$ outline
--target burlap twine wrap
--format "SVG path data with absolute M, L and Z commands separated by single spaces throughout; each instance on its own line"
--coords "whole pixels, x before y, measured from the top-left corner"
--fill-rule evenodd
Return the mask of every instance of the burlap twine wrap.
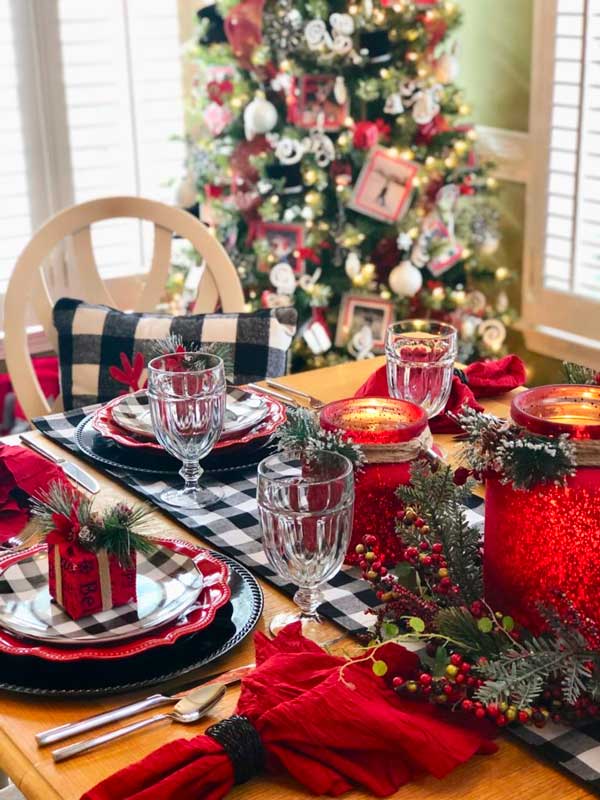
M 429 427 L 426 427 L 420 435 L 406 442 L 398 442 L 386 444 L 370 445 L 360 444 L 368 464 L 379 463 L 402 463 L 411 461 L 416 458 L 423 452 L 429 451 L 433 444 L 433 438 Z
M 593 440 L 572 440 L 575 446 L 576 460 L 577 467 L 596 467 L 600 466 L 600 440 Z

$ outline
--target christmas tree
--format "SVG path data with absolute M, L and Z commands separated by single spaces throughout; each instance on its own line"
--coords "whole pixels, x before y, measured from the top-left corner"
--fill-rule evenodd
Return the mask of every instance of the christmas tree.
M 490 258 L 499 245 L 498 212 L 493 203 L 496 182 L 476 153 L 476 133 L 468 120 L 470 110 L 455 82 L 459 72 L 455 46 L 450 38 L 461 21 L 457 3 L 432 0 L 219 0 L 198 12 L 198 38 L 190 54 L 197 67 L 192 110 L 198 131 L 189 141 L 188 169 L 204 218 L 227 248 L 245 286 L 248 308 L 295 304 L 302 320 L 294 350 L 294 368 L 313 367 L 381 351 L 384 328 L 390 319 L 425 315 L 455 323 L 461 334 L 460 358 L 465 361 L 502 354 L 511 311 L 500 273 Z

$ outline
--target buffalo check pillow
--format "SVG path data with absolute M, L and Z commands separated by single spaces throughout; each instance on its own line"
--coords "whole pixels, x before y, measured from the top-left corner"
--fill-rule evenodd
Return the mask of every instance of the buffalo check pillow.
M 157 343 L 175 337 L 187 347 L 198 349 L 211 345 L 220 345 L 219 354 L 224 353 L 231 370 L 228 378 L 238 384 L 284 375 L 287 369 L 288 351 L 296 330 L 297 314 L 294 308 L 266 309 L 251 313 L 224 314 L 220 313 L 191 315 L 175 317 L 157 313 L 131 313 L 64 297 L 54 305 L 54 324 L 58 333 L 61 388 L 65 411 L 98 402 L 106 402 L 122 394 L 145 387 L 147 362 L 157 354 Z

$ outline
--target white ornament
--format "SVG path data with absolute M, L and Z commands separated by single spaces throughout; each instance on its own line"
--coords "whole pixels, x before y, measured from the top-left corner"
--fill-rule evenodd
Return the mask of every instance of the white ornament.
M 191 173 L 189 171 L 180 181 L 176 186 L 175 191 L 175 196 L 174 200 L 176 205 L 182 208 L 189 208 L 197 202 L 198 198 L 198 192 L 195 180 Z
M 280 262 L 273 267 L 270 271 L 269 276 L 270 283 L 275 287 L 277 294 L 290 295 L 295 291 L 296 285 L 296 279 L 292 267 L 287 262 Z
M 388 96 L 385 103 L 384 108 L 384 113 L 391 115 L 398 115 L 404 113 L 404 105 L 402 101 L 402 97 L 400 93 L 396 92 Z
M 330 34 L 328 33 L 325 21 L 321 19 L 315 19 L 310 21 L 306 24 L 304 32 L 307 44 L 310 50 L 319 50 L 323 45 L 331 47 L 332 42 Z
M 414 103 L 412 110 L 412 114 L 415 121 L 418 125 L 425 125 L 430 123 L 437 115 L 440 111 L 440 106 L 436 99 L 435 94 L 433 90 L 429 90 L 419 92 Z
M 353 335 L 347 347 L 350 354 L 358 360 L 362 360 L 374 357 L 373 348 L 374 340 L 371 328 L 365 324 L 358 332 Z
M 338 35 L 337 34 L 333 40 L 331 49 L 335 54 L 340 55 L 344 55 L 350 52 L 353 47 L 353 43 L 351 38 L 347 36 Z
M 451 213 L 455 207 L 460 195 L 460 191 L 456 184 L 451 183 L 444 186 L 436 193 L 436 203 L 439 209 L 444 213 Z
M 255 138 L 256 135 L 268 133 L 276 127 L 278 119 L 277 111 L 274 105 L 263 96 L 259 94 L 247 105 L 244 111 L 244 128 L 246 139 L 250 141 Z
M 321 276 L 322 272 L 321 268 L 317 268 L 314 273 L 310 275 L 306 273 L 301 276 L 298 281 L 298 286 L 305 292 L 309 293 L 318 282 Z
M 488 319 L 480 323 L 478 330 L 478 334 L 486 347 L 493 351 L 498 351 L 502 347 L 507 335 L 505 326 L 499 319 Z
M 334 90 L 333 90 L 335 99 L 338 104 L 343 106 L 347 102 L 348 94 L 346 84 L 343 76 L 338 75 L 335 80 L 334 85 Z
M 321 132 L 317 131 L 313 131 L 305 141 L 305 148 L 306 152 L 310 152 L 315 156 L 315 160 L 318 166 L 322 168 L 328 166 L 335 160 L 336 154 L 335 147 L 332 140 L 328 136 Z
M 475 336 L 480 321 L 478 317 L 468 316 L 463 319 L 460 327 L 461 333 L 461 338 L 462 338 L 468 341 L 472 340 Z
M 344 13 L 333 13 L 329 19 L 331 27 L 335 34 L 350 36 L 354 33 L 355 27 L 353 18 L 350 14 Z
M 465 305 L 474 315 L 483 314 L 487 305 L 487 300 L 484 294 L 479 290 L 472 290 L 467 295 Z
M 455 82 L 458 78 L 460 70 L 460 66 L 457 56 L 457 48 L 455 44 L 451 51 L 442 53 L 435 63 L 434 70 L 434 76 L 441 84 L 447 84 Z
M 310 321 L 303 330 L 302 335 L 307 345 L 313 354 L 317 355 L 322 354 L 330 350 L 333 344 L 328 330 L 323 324 L 317 321 Z
M 494 255 L 497 251 L 499 247 L 500 242 L 499 235 L 489 232 L 485 234 L 483 242 L 480 249 L 482 253 L 486 255 Z
M 290 73 L 284 72 L 279 72 L 271 81 L 271 87 L 274 91 L 283 92 L 289 94 L 293 86 L 293 77 Z
M 346 258 L 345 263 L 345 273 L 351 280 L 359 276 L 361 272 L 361 262 L 359 257 L 357 253 L 353 252 L 349 252 Z
M 421 288 L 423 284 L 423 280 L 421 272 L 410 261 L 406 260 L 395 266 L 391 272 L 388 280 L 390 288 L 396 295 L 403 297 L 413 297 Z
M 286 16 L 286 20 L 289 25 L 295 29 L 299 29 L 302 23 L 303 19 L 301 12 L 297 9 L 291 9 Z
M 413 241 L 409 234 L 405 232 L 399 232 L 396 242 L 397 246 L 400 251 L 408 251 L 412 247 Z
M 504 314 L 509 308 L 510 302 L 507 294 L 503 289 L 498 295 L 495 303 L 496 309 L 500 314 Z
M 283 136 L 277 143 L 275 150 L 275 156 L 280 163 L 284 165 L 292 165 L 300 162 L 304 154 L 305 149 L 302 141 Z

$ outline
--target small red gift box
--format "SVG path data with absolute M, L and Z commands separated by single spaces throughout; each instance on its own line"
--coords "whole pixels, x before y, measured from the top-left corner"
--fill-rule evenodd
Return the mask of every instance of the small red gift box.
M 48 543 L 49 573 L 49 587 L 50 595 L 65 611 L 74 620 L 132 602 L 136 601 L 136 551 L 130 553 L 130 565 L 124 568 L 115 556 L 102 549 L 93 553 L 75 542 L 66 542 Z

